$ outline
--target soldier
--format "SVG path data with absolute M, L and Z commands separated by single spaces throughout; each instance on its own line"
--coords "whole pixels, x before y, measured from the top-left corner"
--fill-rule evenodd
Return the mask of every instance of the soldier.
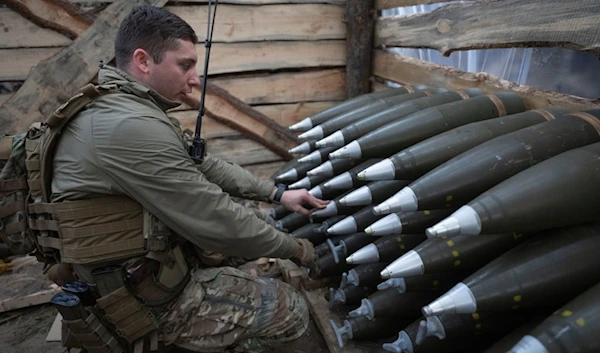
M 121 24 L 115 43 L 117 69 L 103 64 L 98 76 L 99 85 L 116 85 L 118 92 L 100 96 L 70 121 L 63 131 L 57 146 L 52 167 L 52 205 L 76 205 L 89 201 L 95 207 L 99 205 L 116 220 L 129 214 L 125 203 L 117 202 L 104 207 L 101 200 L 121 197 L 141 205 L 144 219 L 144 249 L 126 251 L 124 236 L 139 229 L 129 228 L 114 232 L 114 227 L 98 226 L 100 216 L 69 224 L 68 233 L 61 218 L 61 262 L 70 265 L 79 279 L 97 288 L 98 304 L 112 321 L 126 320 L 122 312 L 110 313 L 116 291 L 97 279 L 117 268 L 122 268 L 126 279 L 125 288 L 137 298 L 144 312 L 151 312 L 163 344 L 176 346 L 195 352 L 219 351 L 226 349 L 257 351 L 299 338 L 305 332 L 308 322 L 308 308 L 300 294 L 287 284 L 277 280 L 256 277 L 232 267 L 208 267 L 194 262 L 198 255 L 189 255 L 190 243 L 204 251 L 245 258 L 271 257 L 291 258 L 310 268 L 316 267 L 318 259 L 311 243 L 279 231 L 231 200 L 230 195 L 254 200 L 279 202 L 290 210 L 310 215 L 304 204 L 317 208 L 324 208 L 328 202 L 313 197 L 305 190 L 288 190 L 269 181 L 260 180 L 240 167 L 207 155 L 199 166 L 187 154 L 187 146 L 177 122 L 170 119 L 165 113 L 201 82 L 197 72 L 196 35 L 191 27 L 179 17 L 161 8 L 143 6 L 134 10 Z M 106 246 L 88 246 L 82 241 L 69 249 L 66 239 L 69 232 Z M 126 333 L 134 329 L 115 323 L 118 334 L 130 343 L 139 340 L 139 335 Z M 90 231 L 91 227 L 113 233 L 101 236 Z M 167 242 L 163 233 L 158 238 L 153 231 L 167 228 Z M 174 270 L 181 275 L 162 275 Z

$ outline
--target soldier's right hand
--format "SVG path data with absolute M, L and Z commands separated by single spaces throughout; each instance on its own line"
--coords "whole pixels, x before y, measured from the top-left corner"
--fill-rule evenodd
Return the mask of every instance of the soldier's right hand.
M 306 267 L 311 270 L 311 276 L 319 273 L 320 269 L 319 262 L 319 258 L 312 243 L 306 239 L 301 239 L 295 238 L 298 245 L 298 249 L 296 254 L 292 260 L 297 260 L 301 265 Z

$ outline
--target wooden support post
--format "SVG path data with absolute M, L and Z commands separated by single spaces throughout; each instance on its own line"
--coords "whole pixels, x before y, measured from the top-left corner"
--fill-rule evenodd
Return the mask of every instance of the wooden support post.
M 346 4 L 347 36 L 347 49 L 346 53 L 347 65 L 346 74 L 347 80 L 347 96 L 350 98 L 370 92 L 370 85 L 369 80 L 371 69 L 373 41 L 374 17 L 374 0 L 348 0 Z

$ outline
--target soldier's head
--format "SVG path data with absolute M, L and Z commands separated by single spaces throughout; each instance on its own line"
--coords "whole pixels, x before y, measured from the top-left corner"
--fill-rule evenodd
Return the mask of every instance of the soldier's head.
M 142 6 L 135 9 L 125 18 L 120 27 L 115 42 L 115 55 L 118 68 L 123 70 L 150 87 L 166 98 L 177 101 L 181 100 L 182 95 L 191 92 L 192 86 L 199 84 L 199 77 L 196 70 L 197 58 L 195 44 L 198 40 L 194 30 L 181 18 L 161 8 L 150 6 Z

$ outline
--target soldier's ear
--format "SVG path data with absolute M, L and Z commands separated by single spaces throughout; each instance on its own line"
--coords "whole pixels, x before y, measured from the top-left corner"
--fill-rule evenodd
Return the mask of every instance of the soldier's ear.
M 131 65 L 132 64 L 138 70 L 135 70 L 148 75 L 151 65 L 154 63 L 152 57 L 143 49 L 139 48 L 134 51 Z

